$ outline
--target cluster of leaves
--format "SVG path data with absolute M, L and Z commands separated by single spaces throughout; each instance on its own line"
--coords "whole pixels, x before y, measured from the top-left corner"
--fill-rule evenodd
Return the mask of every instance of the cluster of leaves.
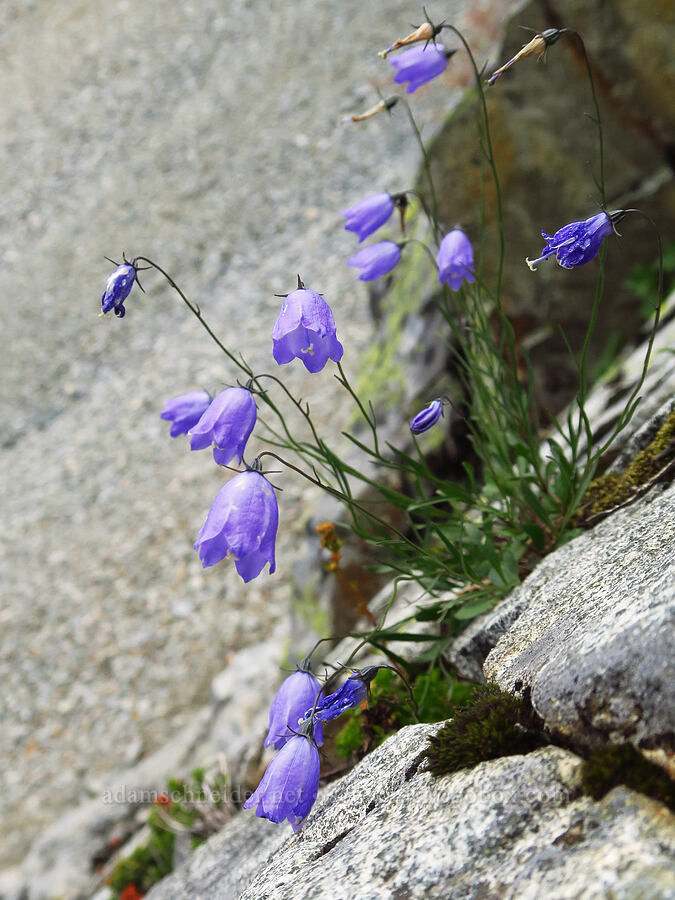
M 538 407 L 532 368 L 501 303 L 506 228 L 482 74 L 462 34 L 451 24 L 443 24 L 464 46 L 474 71 L 478 109 L 480 151 L 494 201 L 494 223 L 486 224 L 485 190 L 481 190 L 480 230 L 495 227 L 500 241 L 495 277 L 484 281 L 483 234 L 476 266 L 468 237 L 464 236 L 472 264 L 462 264 L 465 275 L 451 289 L 438 260 L 448 233 L 444 239 L 429 156 L 409 104 L 403 103 L 420 148 L 426 185 L 414 192 L 427 220 L 423 230 L 410 242 L 423 247 L 441 284 L 435 299 L 448 327 L 447 335 L 460 385 L 452 401 L 466 424 L 473 450 L 473 463 L 464 461 L 461 479 L 436 472 L 416 438 L 405 450 L 383 441 L 372 403 L 359 398 L 337 357 L 336 378 L 345 391 L 359 422 L 353 431 L 342 434 L 361 455 L 342 459 L 316 429 L 308 404 L 295 396 L 277 375 L 255 373 L 241 355 L 228 349 L 210 328 L 197 305 L 190 302 L 170 276 L 144 256 L 136 257 L 162 273 L 260 400 L 267 449 L 260 454 L 280 461 L 344 504 L 352 532 L 370 545 L 374 564 L 399 578 L 417 582 L 432 599 L 414 614 L 414 619 L 439 621 L 442 638 L 426 649 L 426 660 L 440 658 L 452 631 L 505 596 L 537 563 L 541 557 L 576 535 L 574 515 L 596 471 L 600 457 L 634 414 L 652 347 L 652 332 L 641 380 L 629 397 L 615 428 L 600 447 L 595 445 L 586 406 L 590 375 L 589 348 L 603 292 L 606 247 L 600 250 L 597 282 L 585 338 L 579 353 L 568 348 L 578 372 L 578 395 L 562 421 Z M 602 127 L 591 67 L 587 65 L 600 149 L 598 188 L 605 201 Z M 559 231 L 581 235 L 585 223 L 575 221 Z M 330 565 L 340 579 L 339 550 L 334 549 Z M 571 268 L 591 260 L 599 250 L 598 243 L 590 256 L 569 262 Z M 550 432 L 542 447 L 540 424 L 550 421 Z M 397 260 L 401 254 L 390 240 L 369 247 L 393 247 Z M 368 615 L 364 598 L 359 598 L 359 608 Z M 372 642 L 383 640 L 376 626 Z M 410 278 L 413 296 L 419 279 Z M 558 245 L 558 256 L 571 238 Z
M 430 738 L 426 754 L 431 772 L 437 776 L 449 774 L 465 768 L 471 768 L 484 761 L 512 755 L 524 754 L 545 745 L 541 722 L 526 701 L 500 689 L 496 684 L 490 684 L 477 690 L 471 702 L 457 711 L 453 719 Z
M 388 667 L 379 670 L 371 686 L 371 693 L 367 706 L 349 710 L 343 717 L 347 720 L 335 739 L 335 748 L 338 756 L 355 762 L 362 758 L 400 728 L 418 722 L 438 722 L 451 716 L 456 707 L 469 701 L 476 687 L 473 683 L 461 681 L 449 682 L 439 668 L 417 675 L 412 684 L 412 698 L 404 682 Z
M 226 780 L 224 774 L 218 773 L 211 781 L 207 781 L 205 769 L 194 769 L 188 781 L 168 779 L 166 792 L 159 797 L 150 811 L 147 822 L 150 835 L 147 843 L 138 847 L 128 856 L 119 861 L 109 876 L 107 882 L 117 900 L 127 900 L 144 896 L 152 886 L 173 871 L 177 836 L 182 835 L 188 838 L 189 848 L 193 849 L 221 827 L 230 815 L 226 801 Z

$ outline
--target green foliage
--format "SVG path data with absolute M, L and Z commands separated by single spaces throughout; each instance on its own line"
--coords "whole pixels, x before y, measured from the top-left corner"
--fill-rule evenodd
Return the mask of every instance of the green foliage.
M 441 728 L 438 733 L 430 738 L 426 753 L 431 771 L 436 776 L 448 774 L 464 768 L 471 768 L 486 760 L 527 753 L 545 744 L 540 729 L 540 724 L 532 711 L 523 700 L 501 691 L 497 685 L 491 684 L 477 690 L 472 701 L 463 708 L 458 709 L 453 719 Z
M 650 444 L 638 454 L 623 473 L 608 473 L 599 477 L 591 482 L 575 517 L 575 523 L 579 525 L 590 525 L 597 517 L 631 499 L 642 487 L 646 485 L 675 458 L 675 411 L 665 421 Z
M 456 706 L 469 700 L 475 688 L 475 684 L 458 681 L 449 681 L 438 667 L 417 676 L 412 685 L 413 705 L 406 685 L 392 669 L 386 668 L 379 670 L 371 686 L 371 694 L 367 708 L 350 709 L 344 716 L 345 723 L 335 740 L 336 753 L 343 758 L 360 759 L 403 726 L 419 722 L 438 722 L 450 716 Z
M 647 795 L 666 805 L 675 812 L 675 783 L 661 767 L 647 760 L 629 743 L 608 747 L 593 753 L 584 762 L 582 768 L 582 783 L 584 792 L 598 801 L 609 791 L 618 785 L 623 785 Z
M 119 861 L 107 882 L 117 898 L 125 888 L 133 885 L 140 894 L 145 894 L 155 884 L 173 871 L 173 855 L 175 835 L 160 824 L 157 815 L 153 809 L 147 822 L 152 834 L 147 845 L 135 849 L 131 855 Z
M 120 900 L 125 889 L 128 897 L 133 895 L 132 886 L 139 895 L 143 895 L 155 884 L 173 871 L 174 848 L 176 833 L 189 833 L 192 849 L 196 847 L 225 821 L 225 799 L 226 777 L 220 771 L 209 783 L 204 769 L 198 768 L 192 771 L 190 781 L 170 778 L 167 782 L 167 791 L 158 797 L 148 816 L 147 824 L 150 832 L 148 843 L 138 847 L 128 856 L 119 861 L 108 878 L 108 883 L 116 899 Z
M 438 281 L 437 255 L 447 223 L 439 221 L 437 196 L 429 154 L 408 100 L 401 103 L 421 152 L 423 184 L 410 192 L 415 208 L 409 210 L 404 261 L 384 283 L 392 289 L 381 305 L 383 342 L 367 354 L 358 394 L 338 361 L 333 375 L 344 389 L 354 428 L 341 434 L 351 445 L 344 455 L 336 453 L 334 427 L 320 436 L 308 403 L 294 396 L 281 375 L 254 372 L 239 351 L 232 351 L 216 336 L 200 311 L 163 269 L 143 255 L 136 258 L 162 273 L 230 363 L 229 379 L 243 374 L 258 403 L 265 446 L 255 462 L 271 457 L 342 503 L 353 535 L 369 547 L 373 568 L 419 584 L 427 597 L 412 617 L 439 622 L 438 638 L 427 645 L 420 659 L 432 663 L 441 658 L 452 635 L 511 591 L 548 553 L 574 537 L 578 524 L 574 517 L 605 451 L 628 424 L 636 408 L 652 350 L 662 299 L 653 286 L 653 268 L 636 271 L 631 283 L 648 298 L 655 317 L 641 374 L 614 428 L 598 447 L 586 409 L 593 368 L 589 353 L 603 295 L 606 245 L 597 254 L 595 296 L 582 300 L 589 310 L 588 327 L 580 351 L 567 346 L 578 375 L 577 394 L 566 415 L 559 419 L 541 407 L 528 354 L 504 310 L 502 287 L 507 230 L 515 225 L 505 221 L 482 74 L 463 36 L 447 23 L 466 50 L 475 76 L 474 93 L 465 96 L 466 109 L 477 99 L 479 115 L 476 157 L 482 177 L 476 194 L 481 231 L 472 278 L 455 291 Z M 443 442 L 442 429 L 413 438 L 403 425 L 395 446 L 384 438 L 377 419 L 409 391 L 400 361 L 407 320 L 426 306 L 441 314 L 447 327 L 438 330 L 452 357 L 453 412 L 464 424 L 473 452 L 460 477 L 430 463 L 428 449 Z M 402 711 L 386 710 L 384 698 L 377 701 L 381 719 L 363 723 L 366 743 L 378 742 L 394 720 L 405 725 Z M 590 68 L 588 64 L 594 122 L 598 132 L 600 196 L 606 201 L 601 114 Z M 485 259 L 486 236 L 492 230 L 500 235 L 496 258 Z M 398 663 L 377 626 L 367 639 Z M 617 343 L 615 337 L 599 360 L 603 368 L 609 364 Z M 666 266 L 675 271 L 675 244 L 667 247 Z M 548 435 L 542 444 L 541 423 L 548 423 Z M 494 210 L 494 221 L 487 221 L 487 209 Z

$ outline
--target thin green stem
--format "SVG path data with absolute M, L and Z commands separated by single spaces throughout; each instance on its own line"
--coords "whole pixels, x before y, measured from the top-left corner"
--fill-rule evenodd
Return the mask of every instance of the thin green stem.
M 331 495 L 345 503 L 351 508 L 356 509 L 364 515 L 389 531 L 405 543 L 414 548 L 416 552 L 420 552 L 421 548 L 401 531 L 353 499 L 315 477 L 309 475 L 298 467 L 271 451 L 265 450 L 258 455 L 258 460 L 265 456 L 270 456 L 282 464 L 291 469 L 313 484 L 321 488 Z
M 495 189 L 495 196 L 499 242 L 499 254 L 496 292 L 496 301 L 499 308 L 501 308 L 501 286 L 504 266 L 505 244 L 502 197 L 499 178 L 495 161 L 485 94 L 483 87 L 481 75 L 472 52 L 463 34 L 454 25 L 446 24 L 442 27 L 452 30 L 463 44 L 472 66 L 479 95 L 483 117 L 483 123 L 485 143 L 484 152 L 491 170 Z
M 361 413 L 371 430 L 373 437 L 374 449 L 375 455 L 380 456 L 377 432 L 377 424 L 373 415 L 371 419 L 362 402 L 350 384 L 339 360 L 337 364 L 339 372 L 339 376 L 334 376 L 343 386 L 348 392 L 357 405 Z
M 598 130 L 599 152 L 599 180 L 598 185 L 601 195 L 602 209 L 606 208 L 605 168 L 604 155 L 604 137 L 599 103 L 595 86 L 592 70 L 584 41 L 580 33 L 571 29 L 566 29 L 567 33 L 575 36 L 580 45 L 590 84 L 591 94 L 595 112 L 595 123 Z
M 244 361 L 240 360 L 232 354 L 230 350 L 223 344 L 210 327 L 204 318 L 198 305 L 191 302 L 170 275 L 160 266 L 152 260 L 143 256 L 138 256 L 136 260 L 146 262 L 162 274 L 170 285 L 178 294 L 193 314 L 200 322 L 211 338 L 227 357 L 251 379 L 253 376 L 253 372 Z
M 413 243 L 417 244 L 423 247 L 428 257 L 435 272 L 437 272 L 438 268 L 436 258 L 431 250 L 425 242 L 415 238 L 408 238 L 405 242 L 406 244 Z
M 579 379 L 580 383 L 577 398 L 580 419 L 577 428 L 581 431 L 582 419 L 587 431 L 590 426 L 584 412 L 588 388 L 588 353 L 592 336 L 594 331 L 604 287 L 604 278 L 607 249 L 606 244 L 603 244 L 599 258 L 599 268 L 593 305 L 589 322 L 586 332 L 579 362 Z M 588 451 L 588 462 L 591 462 L 592 444 L 591 435 L 587 433 Z
M 435 243 L 439 244 L 438 205 L 436 192 L 431 169 L 431 161 L 425 144 L 410 105 L 405 97 L 400 97 L 400 102 L 402 102 L 407 113 L 409 120 L 423 157 L 423 166 L 425 173 L 429 190 L 431 205 L 431 217 Z

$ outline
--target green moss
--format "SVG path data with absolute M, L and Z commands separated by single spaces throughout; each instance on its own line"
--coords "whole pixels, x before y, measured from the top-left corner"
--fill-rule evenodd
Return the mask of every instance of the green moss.
M 606 748 L 594 753 L 583 763 L 581 777 L 584 792 L 599 801 L 609 790 L 618 785 L 623 785 L 647 795 L 663 803 L 675 812 L 675 782 L 669 778 L 666 772 L 657 765 L 648 761 L 629 742 Z
M 588 487 L 574 520 L 577 526 L 588 524 L 589 520 L 602 513 L 610 510 L 630 499 L 638 489 L 649 482 L 675 455 L 675 411 L 666 420 L 649 446 L 639 453 L 623 473 L 609 473 L 596 478 Z
M 545 741 L 540 732 L 540 723 L 525 701 L 499 689 L 497 685 L 492 684 L 478 690 L 471 703 L 457 711 L 453 719 L 430 738 L 426 754 L 431 772 L 438 776 L 454 772 L 464 768 L 471 768 L 485 760 L 526 753 L 544 745 Z
M 380 669 L 371 685 L 371 696 L 367 708 L 358 708 L 345 714 L 346 723 L 336 737 L 335 742 L 336 753 L 343 758 L 360 759 L 403 726 L 419 722 L 437 722 L 449 717 L 457 704 L 467 700 L 473 692 L 475 685 L 463 682 L 449 683 L 439 669 L 419 675 L 412 686 L 413 696 L 417 705 L 417 715 L 405 685 L 391 669 Z

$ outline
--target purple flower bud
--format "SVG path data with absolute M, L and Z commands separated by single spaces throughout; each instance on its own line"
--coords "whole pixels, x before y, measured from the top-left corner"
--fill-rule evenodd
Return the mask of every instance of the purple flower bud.
M 294 735 L 285 744 L 277 755 L 271 760 L 257 789 L 244 804 L 245 810 L 256 807 L 256 815 L 277 823 L 288 820 L 294 831 L 298 831 L 303 821 L 309 813 L 315 801 L 318 791 L 320 762 L 318 749 L 306 735 Z
M 427 407 L 415 415 L 410 424 L 410 431 L 415 435 L 423 433 L 437 423 L 441 416 L 443 409 L 443 404 L 441 399 L 436 399 L 430 403 Z
M 387 193 L 380 193 L 368 197 L 340 213 L 347 218 L 345 229 L 354 232 L 358 237 L 360 242 L 373 233 L 390 218 L 394 208 L 394 198 Z
M 336 336 L 336 327 L 331 309 L 321 295 L 310 289 L 299 288 L 288 295 L 285 299 L 272 333 L 274 358 L 279 365 L 290 362 L 295 357 L 301 360 L 310 373 L 317 373 L 323 369 L 329 358 L 337 362 L 342 358 L 344 348 Z
M 221 465 L 227 465 L 236 455 L 240 464 L 247 441 L 255 425 L 257 416 L 257 408 L 250 389 L 240 387 L 231 387 L 219 393 L 189 432 L 191 439 L 191 450 L 199 450 L 213 445 L 214 460 Z
M 602 212 L 583 221 L 573 222 L 561 228 L 552 236 L 542 231 L 542 235 L 547 241 L 540 257 L 534 260 L 526 259 L 529 268 L 535 272 L 537 264 L 554 255 L 560 267 L 569 269 L 586 264 L 598 254 L 603 241 L 613 230 L 613 223 L 623 217 L 624 211 L 620 210 L 609 214 Z
M 272 703 L 269 716 L 269 731 L 264 743 L 265 747 L 273 746 L 277 750 L 284 746 L 298 729 L 307 709 L 312 708 L 321 688 L 319 681 L 310 671 L 300 669 L 283 681 Z M 321 745 L 323 741 L 322 723 L 317 722 L 314 727 L 314 740 L 317 745 Z
M 101 300 L 102 314 L 106 314 L 113 309 L 116 316 L 122 318 L 126 311 L 123 302 L 129 294 L 136 279 L 136 270 L 133 264 L 124 264 L 117 267 L 110 275 L 107 280 L 105 289 Z
M 278 505 L 273 487 L 258 471 L 250 470 L 236 475 L 224 485 L 218 493 L 200 530 L 194 549 L 198 551 L 203 567 L 214 565 L 230 552 L 234 558 L 237 571 L 245 582 L 249 582 L 261 572 L 268 561 L 270 565 L 270 575 L 275 571 L 275 541 L 278 524 Z
M 388 273 L 398 264 L 401 254 L 401 250 L 398 244 L 390 241 L 384 241 L 369 246 L 360 251 L 347 262 L 349 266 L 362 269 L 358 278 L 363 281 L 372 281 Z
M 431 80 L 445 71 L 449 57 L 456 51 L 449 51 L 440 43 L 429 43 L 424 46 L 416 46 L 388 60 L 397 71 L 393 81 L 399 84 L 409 82 L 406 93 L 412 93 L 421 85 Z
M 473 271 L 473 251 L 471 243 L 463 231 L 455 229 L 445 236 L 441 242 L 437 255 L 437 264 L 439 272 L 439 281 L 448 283 L 451 289 L 458 291 L 464 278 L 468 282 L 475 282 Z
M 170 436 L 174 438 L 182 434 L 187 434 L 190 428 L 197 423 L 211 402 L 211 396 L 205 391 L 195 391 L 169 400 L 160 414 L 160 418 L 172 422 Z
M 325 722 L 336 718 L 348 709 L 356 707 L 365 699 L 368 694 L 370 683 L 375 676 L 379 667 L 371 666 L 353 674 L 333 693 L 320 700 L 314 712 L 314 721 Z M 309 717 L 312 711 L 310 707 L 305 714 L 305 718 Z

